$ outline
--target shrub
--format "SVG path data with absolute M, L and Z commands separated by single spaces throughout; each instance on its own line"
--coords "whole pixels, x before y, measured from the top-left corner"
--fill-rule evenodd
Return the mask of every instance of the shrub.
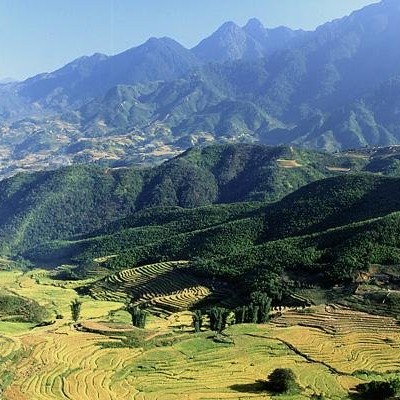
M 272 391 L 278 393 L 294 393 L 299 390 L 299 386 L 296 381 L 296 376 L 292 370 L 288 368 L 276 368 L 268 377 L 267 388 Z
M 362 398 L 367 399 L 383 400 L 391 398 L 399 393 L 400 393 L 400 379 L 394 379 L 389 381 L 373 381 L 366 383 L 358 384 L 355 389 L 359 393 Z

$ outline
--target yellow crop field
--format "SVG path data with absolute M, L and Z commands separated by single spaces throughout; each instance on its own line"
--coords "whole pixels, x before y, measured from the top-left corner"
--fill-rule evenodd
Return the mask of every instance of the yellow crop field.
M 324 393 L 328 399 L 337 400 L 346 398 L 347 392 L 362 380 L 351 374 L 358 370 L 381 372 L 400 370 L 400 327 L 390 318 L 378 317 L 335 307 L 318 307 L 303 312 L 287 311 L 270 323 L 263 325 L 242 324 L 228 327 L 226 333 L 233 343 L 219 343 L 214 341 L 212 332 L 193 333 L 190 312 L 173 313 L 165 318 L 151 316 L 145 331 L 129 327 L 129 314 L 121 310 L 123 303 L 83 298 L 81 322 L 90 332 L 78 330 L 70 323 L 69 303 L 78 296 L 69 286 L 53 286 L 45 273 L 39 280 L 37 275 L 6 272 L 5 280 L 10 290 L 35 300 L 65 314 L 63 318 L 51 325 L 33 328 L 27 325 L 4 329 L 0 337 L 1 360 L 0 379 L 4 400 L 94 400 L 132 399 L 137 400 L 169 399 L 173 400 L 228 399 L 273 399 L 263 390 L 261 382 L 274 368 L 285 367 L 293 369 L 303 390 L 301 394 L 278 397 L 284 400 L 296 400 L 309 399 L 313 393 Z M 137 345 L 122 346 L 118 335 L 129 332 L 141 338 Z M 10 326 L 13 322 L 0 322 L 0 331 L 3 324 Z
M 294 311 L 286 312 L 274 322 L 279 326 L 286 326 L 283 330 L 276 329 L 276 337 L 281 339 L 291 344 L 300 352 L 308 356 L 313 360 L 326 363 L 343 373 L 353 373 L 359 370 L 366 370 L 379 372 L 400 371 L 400 326 L 393 318 L 378 316 L 336 307 L 329 307 L 320 306 L 305 314 Z
M 93 297 L 97 299 L 116 301 L 120 301 L 127 298 L 127 293 L 132 299 L 135 304 L 146 304 L 146 307 L 159 313 L 169 314 L 187 309 L 201 300 L 213 294 L 209 287 L 205 286 L 185 268 L 188 263 L 184 261 L 177 262 L 166 262 L 142 266 L 136 268 L 119 271 L 119 272 L 93 284 L 90 290 Z
M 83 399 L 167 399 L 270 398 L 260 391 L 257 380 L 263 379 L 276 367 L 290 367 L 295 371 L 301 384 L 305 389 L 304 395 L 292 396 L 293 399 L 303 399 L 315 391 L 319 392 L 328 391 L 335 399 L 344 396 L 348 388 L 324 366 L 311 363 L 292 352 L 284 345 L 275 339 L 264 337 L 265 331 L 262 327 L 250 326 L 242 327 L 236 326 L 229 328 L 229 333 L 235 342 L 234 346 L 215 343 L 207 338 L 208 334 L 193 335 L 171 346 L 153 348 L 146 350 L 142 348 L 103 348 L 99 344 L 105 341 L 104 336 L 80 332 L 68 326 L 61 326 L 48 329 L 41 329 L 34 334 L 30 333 L 20 336 L 21 345 L 27 350 L 27 355 L 14 366 L 15 370 L 13 381 L 4 393 L 6 399 Z M 352 383 L 356 383 L 357 379 L 353 378 Z
M 289 169 L 293 168 L 297 168 L 302 167 L 302 165 L 298 163 L 298 161 L 291 159 L 276 159 L 277 162 L 280 167 Z

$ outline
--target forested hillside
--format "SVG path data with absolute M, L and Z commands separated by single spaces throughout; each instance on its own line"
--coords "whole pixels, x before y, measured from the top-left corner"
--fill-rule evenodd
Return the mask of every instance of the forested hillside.
M 160 166 L 146 169 L 128 168 L 111 169 L 92 166 L 73 166 L 50 172 L 17 175 L 0 183 L 0 229 L 2 254 L 23 257 L 39 264 L 44 262 L 56 266 L 62 261 L 78 265 L 81 276 L 97 269 L 113 271 L 165 260 L 191 260 L 197 273 L 237 280 L 249 280 L 250 288 L 262 277 L 279 281 L 283 275 L 299 271 L 324 275 L 327 282 L 337 282 L 350 279 L 371 263 L 398 263 L 397 236 L 400 185 L 397 148 L 368 150 L 335 155 L 292 148 L 237 144 L 194 148 Z
M 157 167 L 145 169 L 135 168 L 104 168 L 93 166 L 73 166 L 54 171 L 18 175 L 0 182 L 0 224 L 1 250 L 6 253 L 18 251 L 49 240 L 66 239 L 74 235 L 82 235 L 101 228 L 108 223 L 130 215 L 134 212 L 152 207 L 177 206 L 191 208 L 217 203 L 229 203 L 242 201 L 272 201 L 280 198 L 307 183 L 335 174 L 329 167 L 360 168 L 360 162 L 351 158 L 291 148 L 244 145 L 225 145 L 191 150 Z
M 289 296 L 295 289 L 294 285 L 316 285 L 328 288 L 336 284 L 352 284 L 362 272 L 368 273 L 371 265 L 396 265 L 400 263 L 400 203 L 398 195 L 400 191 L 400 178 L 385 178 L 367 174 L 339 176 L 311 183 L 275 203 L 243 203 L 207 206 L 193 209 L 169 208 L 147 209 L 109 225 L 88 235 L 68 240 L 49 241 L 22 253 L 25 258 L 41 263 L 71 262 L 79 266 L 74 271 L 72 277 L 99 276 L 141 265 L 169 260 L 191 260 L 191 271 L 201 277 L 229 283 L 245 294 L 259 290 L 266 292 L 275 300 Z

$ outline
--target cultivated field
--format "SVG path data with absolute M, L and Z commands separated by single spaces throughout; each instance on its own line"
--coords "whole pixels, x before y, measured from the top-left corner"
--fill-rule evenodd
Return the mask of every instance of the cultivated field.
M 131 298 L 133 304 L 142 305 L 154 312 L 165 314 L 169 314 L 189 309 L 198 302 L 212 295 L 218 297 L 218 289 L 211 290 L 211 282 L 202 282 L 199 278 L 190 273 L 185 261 L 178 262 L 168 262 L 153 264 L 121 271 L 95 283 L 91 286 L 90 291 L 93 298 L 98 299 L 116 301 L 126 301 L 127 298 Z
M 299 161 L 287 159 L 276 159 L 277 162 L 280 167 L 289 169 L 294 168 L 298 168 L 303 166 L 297 162 Z
M 336 306 L 321 306 L 304 313 L 293 311 L 287 312 L 273 322 L 279 326 L 286 326 L 286 328 L 276 332 L 276 337 L 288 342 L 300 352 L 315 361 L 322 362 L 327 364 L 343 374 L 366 370 L 382 373 L 389 371 L 400 371 L 400 326 L 394 319 L 353 311 Z
M 264 379 L 276 367 L 288 367 L 294 370 L 304 391 L 299 395 L 278 397 L 283 400 L 309 399 L 313 393 L 325 393 L 327 399 L 345 399 L 348 390 L 367 376 L 366 371 L 382 372 L 400 370 L 400 328 L 392 319 L 378 317 L 334 307 L 309 309 L 305 312 L 287 311 L 273 323 L 262 325 L 238 325 L 229 327 L 226 332 L 235 344 L 217 343 L 213 341 L 213 334 L 209 332 L 194 334 L 190 326 L 192 315 L 188 312 L 175 313 L 165 318 L 151 317 L 145 331 L 129 327 L 129 314 L 122 310 L 123 303 L 83 298 L 81 325 L 92 332 L 77 330 L 71 325 L 68 303 L 77 296 L 71 287 L 73 283 L 55 286 L 43 270 L 27 274 L 8 272 L 0 272 L 0 282 L 18 294 L 35 299 L 55 312 L 64 312 L 64 318 L 51 325 L 32 329 L 28 326 L 20 326 L 9 334 L 4 327 L 11 324 L 0 322 L 0 346 L 1 350 L 0 377 L 4 400 L 45 400 L 50 399 L 97 400 L 214 399 L 264 399 L 273 398 L 264 392 L 258 380 Z M 131 344 L 123 344 L 120 339 L 128 335 Z M 362 369 L 362 373 L 351 374 Z

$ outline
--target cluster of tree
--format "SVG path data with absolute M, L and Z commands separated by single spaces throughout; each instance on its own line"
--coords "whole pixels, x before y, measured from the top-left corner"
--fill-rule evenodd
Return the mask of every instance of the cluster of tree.
M 271 299 L 266 293 L 260 292 L 253 292 L 250 296 L 250 304 L 246 306 L 239 307 L 234 310 L 235 316 L 235 324 L 246 323 L 266 323 L 269 318 L 269 314 L 271 307 Z
M 393 379 L 388 381 L 373 381 L 366 383 L 358 384 L 355 389 L 364 400 L 376 399 L 383 400 L 392 398 L 400 394 L 400 379 Z
M 253 292 L 250 296 L 250 302 L 248 306 L 237 307 L 232 314 L 231 310 L 221 307 L 212 307 L 208 312 L 211 330 L 220 333 L 225 329 L 228 324 L 233 323 L 239 324 L 242 323 L 266 323 L 269 318 L 269 314 L 271 306 L 271 300 L 266 293 L 258 292 Z M 192 315 L 193 326 L 196 332 L 200 332 L 203 325 L 203 312 L 199 309 L 193 312 Z
M 226 328 L 227 324 L 228 316 L 230 315 L 231 311 L 222 307 L 214 307 L 210 309 L 209 313 L 210 325 L 210 329 L 213 331 L 220 333 Z
M 146 322 L 148 316 L 148 312 L 144 309 L 140 307 L 137 305 L 128 304 L 126 308 L 126 309 L 129 313 L 131 316 L 132 321 L 132 325 L 139 328 L 145 328 Z

